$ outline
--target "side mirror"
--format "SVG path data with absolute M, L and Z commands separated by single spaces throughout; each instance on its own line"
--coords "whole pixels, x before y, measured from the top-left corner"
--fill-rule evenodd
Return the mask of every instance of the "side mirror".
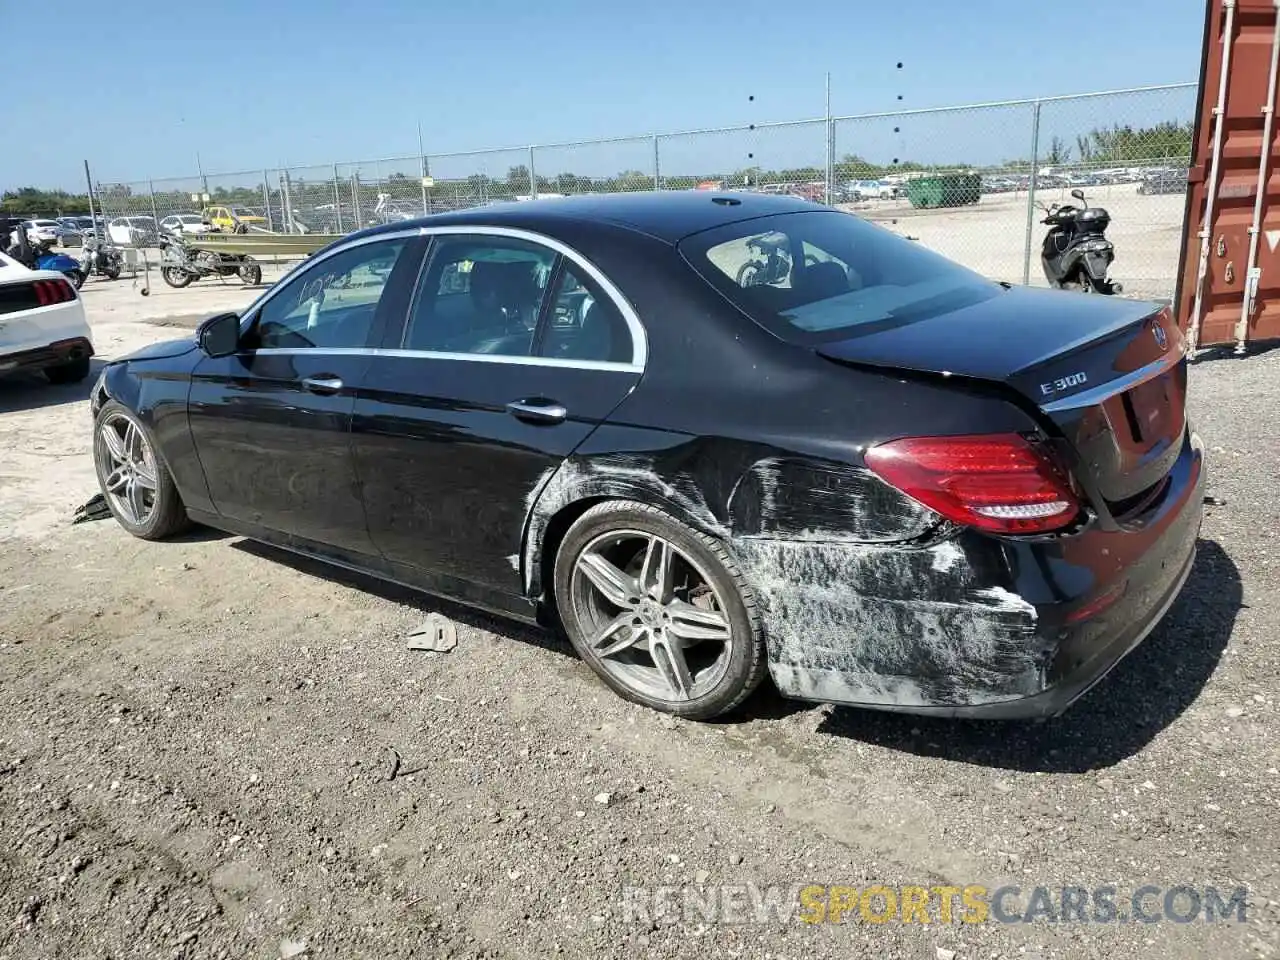
M 197 331 L 197 342 L 204 353 L 210 357 L 220 357 L 232 355 L 237 351 L 239 344 L 239 334 L 240 316 L 234 312 L 211 317 L 203 322 Z
M 1073 189 L 1070 195 L 1074 198 L 1082 202 L 1086 201 L 1085 200 L 1085 196 L 1080 189 Z

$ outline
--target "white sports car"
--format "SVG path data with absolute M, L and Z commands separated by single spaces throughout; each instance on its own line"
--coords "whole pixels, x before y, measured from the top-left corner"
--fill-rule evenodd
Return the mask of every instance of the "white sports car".
M 57 271 L 30 270 L 4 254 L 0 254 L 0 377 L 23 371 L 43 371 L 48 380 L 56 384 L 70 383 L 86 379 L 94 350 L 81 299 L 67 278 Z

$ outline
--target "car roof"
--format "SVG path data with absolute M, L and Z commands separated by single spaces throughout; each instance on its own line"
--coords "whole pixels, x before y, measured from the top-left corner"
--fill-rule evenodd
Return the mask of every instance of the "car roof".
M 727 224 L 771 215 L 831 209 L 798 198 L 745 192 L 694 190 L 636 192 L 602 195 L 582 195 L 500 203 L 368 228 L 352 236 L 367 236 L 402 230 L 406 227 L 448 225 L 502 226 L 542 231 L 554 236 L 558 226 L 595 222 L 604 222 L 642 233 L 673 244 L 692 234 Z

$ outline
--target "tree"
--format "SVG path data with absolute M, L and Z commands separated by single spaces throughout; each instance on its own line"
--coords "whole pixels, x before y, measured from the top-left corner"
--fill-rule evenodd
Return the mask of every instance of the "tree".
M 579 182 L 579 178 L 574 174 L 570 172 L 564 172 L 559 174 L 554 178 L 553 185 L 553 192 L 558 192 L 567 194 L 571 193 L 578 192 Z M 585 182 L 588 190 L 590 187 L 589 180 Z
M 0 212 L 11 215 L 23 214 L 40 215 L 62 215 L 88 213 L 89 203 L 87 195 L 74 194 L 61 190 L 47 190 L 29 186 L 7 191 L 0 196 Z
M 530 172 L 527 166 L 521 164 L 510 167 L 507 176 L 507 184 L 511 193 L 515 195 L 528 195 L 532 193 Z
M 1091 154 L 1093 161 L 1108 162 L 1176 158 L 1188 158 L 1191 153 L 1194 125 L 1189 122 L 1183 123 L 1168 121 L 1149 128 L 1114 125 L 1110 128 L 1094 128 L 1088 135 L 1091 145 Z
M 1071 151 L 1062 138 L 1055 135 L 1051 140 L 1048 154 L 1045 159 L 1049 165 L 1054 166 L 1067 163 L 1070 159 Z

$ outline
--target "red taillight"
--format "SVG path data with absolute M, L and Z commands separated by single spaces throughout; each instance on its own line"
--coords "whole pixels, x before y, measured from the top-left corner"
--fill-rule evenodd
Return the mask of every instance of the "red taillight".
M 33 285 L 39 306 L 46 306 L 73 300 L 76 296 L 74 287 L 67 280 L 41 280 L 33 282 Z
M 999 534 L 1038 533 L 1060 528 L 1072 521 L 1080 506 L 1063 475 L 1048 458 L 1017 433 L 946 437 L 906 438 L 874 446 L 866 453 L 866 465 L 885 481 L 954 522 Z

